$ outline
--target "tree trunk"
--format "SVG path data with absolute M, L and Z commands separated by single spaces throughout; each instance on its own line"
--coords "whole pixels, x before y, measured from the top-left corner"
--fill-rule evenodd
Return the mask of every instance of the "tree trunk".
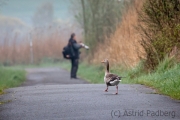
M 83 15 L 83 19 L 84 33 L 84 37 L 86 40 L 87 32 L 87 26 L 86 23 L 87 25 L 86 17 L 86 13 L 85 15 L 86 11 L 85 8 L 85 4 L 84 0 L 81 0 L 82 8 Z

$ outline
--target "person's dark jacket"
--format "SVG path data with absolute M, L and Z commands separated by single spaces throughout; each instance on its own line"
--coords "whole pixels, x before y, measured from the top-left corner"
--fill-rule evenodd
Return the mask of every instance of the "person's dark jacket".
M 79 49 L 81 48 L 81 45 L 76 42 L 77 41 L 72 39 L 72 38 L 70 39 L 69 40 L 69 44 L 71 47 L 71 58 L 75 59 L 79 59 L 79 55 L 80 53 Z

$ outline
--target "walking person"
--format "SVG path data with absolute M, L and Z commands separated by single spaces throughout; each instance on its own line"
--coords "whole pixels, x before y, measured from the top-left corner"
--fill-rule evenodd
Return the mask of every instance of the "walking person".
M 71 47 L 71 58 L 70 56 L 71 62 L 71 76 L 70 74 L 72 80 L 73 79 L 78 79 L 77 76 L 78 66 L 79 62 L 80 50 L 79 52 L 80 48 L 85 47 L 81 44 L 77 43 L 76 38 L 76 37 L 75 33 L 72 33 L 70 38 L 69 41 L 68 45 Z

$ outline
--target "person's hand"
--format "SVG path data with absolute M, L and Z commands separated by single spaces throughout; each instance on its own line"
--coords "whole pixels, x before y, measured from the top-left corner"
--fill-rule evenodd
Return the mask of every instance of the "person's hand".
M 82 43 L 80 43 L 81 47 L 85 48 L 84 47 L 86 46 Z
M 86 49 L 90 49 L 88 48 L 90 47 L 85 45 L 84 48 Z
M 80 44 L 83 48 L 88 49 L 90 48 L 86 45 L 82 43 Z

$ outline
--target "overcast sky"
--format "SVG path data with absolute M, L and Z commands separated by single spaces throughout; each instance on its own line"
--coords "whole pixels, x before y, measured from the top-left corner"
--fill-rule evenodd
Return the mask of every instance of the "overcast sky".
M 32 17 L 39 6 L 43 3 L 47 2 L 51 2 L 53 4 L 54 10 L 54 16 L 56 19 L 60 19 L 66 21 L 72 18 L 70 14 L 69 16 L 69 10 L 70 4 L 69 0 L 0 0 L 0 2 L 4 1 L 6 4 L 1 6 L 1 14 L 7 16 L 15 17 L 19 18 L 26 23 L 30 25 L 32 24 Z

